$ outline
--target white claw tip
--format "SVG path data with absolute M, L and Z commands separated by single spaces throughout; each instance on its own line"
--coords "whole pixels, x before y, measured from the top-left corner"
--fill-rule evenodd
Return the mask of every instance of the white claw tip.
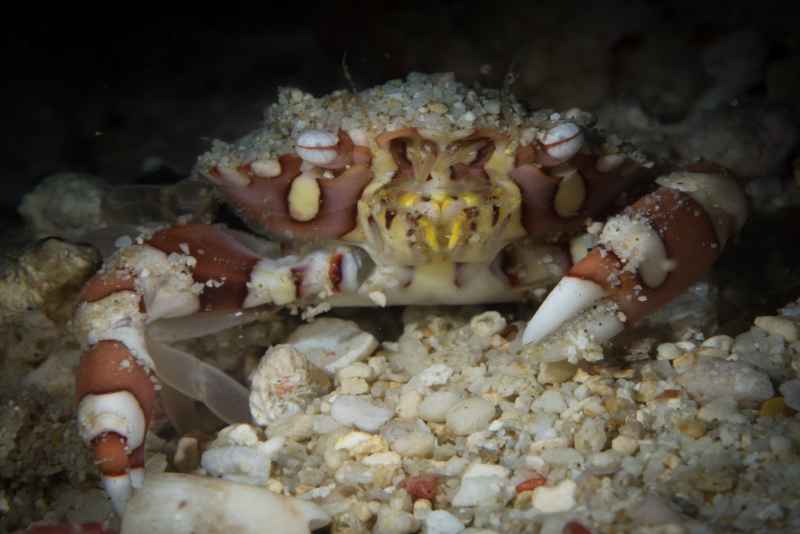
M 103 485 L 106 492 L 110 497 L 114 511 L 121 517 L 124 513 L 127 503 L 131 496 L 132 486 L 129 475 L 127 473 L 115 476 L 103 476 Z

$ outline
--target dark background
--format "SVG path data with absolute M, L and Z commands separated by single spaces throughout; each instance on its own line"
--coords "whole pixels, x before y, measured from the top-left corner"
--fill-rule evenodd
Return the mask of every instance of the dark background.
M 1 212 L 5 221 L 13 217 L 21 196 L 49 173 L 67 170 L 92 172 L 113 183 L 169 181 L 186 174 L 212 138 L 232 139 L 257 126 L 278 85 L 296 85 L 316 93 L 347 86 L 341 65 L 345 52 L 354 83 L 361 88 L 414 71 L 455 71 L 460 79 L 498 86 L 515 59 L 521 76 L 515 91 L 535 107 L 576 105 L 592 110 L 608 97 L 649 98 L 631 79 L 662 76 L 656 83 L 674 83 L 674 76 L 652 75 L 631 59 L 653 39 L 674 39 L 676 52 L 655 59 L 689 79 L 688 86 L 706 83 L 695 70 L 693 49 L 737 29 L 755 29 L 768 40 L 770 59 L 798 54 L 797 19 L 775 2 L 574 2 L 472 2 L 452 0 L 444 2 L 307 2 L 263 3 L 253 10 L 236 10 L 222 3 L 169 15 L 149 5 L 105 5 L 79 12 L 54 13 L 42 4 L 5 17 L 2 36 L 3 76 L 0 97 L 3 131 L 0 144 Z M 546 48 L 553 65 L 529 62 L 531 48 Z M 680 118 L 680 110 L 663 113 L 665 120 Z M 544 67 L 549 76 L 536 75 Z M 763 85 L 749 90 L 764 92 Z

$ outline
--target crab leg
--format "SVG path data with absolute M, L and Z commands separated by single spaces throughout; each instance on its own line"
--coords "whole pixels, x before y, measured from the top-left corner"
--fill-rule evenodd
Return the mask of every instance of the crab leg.
M 567 356 L 558 349 L 558 341 L 580 333 L 587 334 L 591 341 L 601 343 L 616 335 L 627 325 L 633 324 L 678 295 L 710 268 L 726 244 L 743 225 L 747 215 L 746 200 L 741 190 L 731 179 L 719 174 L 680 172 L 660 177 L 656 182 L 660 187 L 654 192 L 643 197 L 623 212 L 607 221 L 595 248 L 574 266 L 550 293 L 528 324 L 523 335 L 523 343 L 537 343 L 544 340 L 551 345 L 541 354 L 548 359 L 562 359 Z
M 211 410 L 228 422 L 249 420 L 247 390 L 221 371 L 165 344 L 147 334 L 145 327 L 160 319 L 172 319 L 198 313 L 238 312 L 244 309 L 267 305 L 279 306 L 302 300 L 354 289 L 357 283 L 358 260 L 348 248 L 313 251 L 305 255 L 273 259 L 256 254 L 254 241 L 245 245 L 235 233 L 222 227 L 197 224 L 178 226 L 157 232 L 148 239 L 122 250 L 84 288 L 75 321 L 85 348 L 77 378 L 78 416 L 81 435 L 93 448 L 105 487 L 118 513 L 122 511 L 133 487 L 139 486 L 143 478 L 144 440 L 155 405 L 157 377 L 187 396 L 205 402 Z

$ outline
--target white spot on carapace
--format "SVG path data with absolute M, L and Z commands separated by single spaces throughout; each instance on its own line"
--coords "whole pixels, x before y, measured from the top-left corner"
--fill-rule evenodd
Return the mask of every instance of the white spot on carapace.
M 336 134 L 323 130 L 305 130 L 298 136 L 296 149 L 297 155 L 307 162 L 317 165 L 325 165 L 334 161 L 338 154 L 337 148 L 338 142 L 338 138 Z
M 565 122 L 555 126 L 546 132 L 543 139 L 543 144 L 548 154 L 552 157 L 559 160 L 564 160 L 568 159 L 577 153 L 583 145 L 583 134 L 579 126 L 570 122 Z

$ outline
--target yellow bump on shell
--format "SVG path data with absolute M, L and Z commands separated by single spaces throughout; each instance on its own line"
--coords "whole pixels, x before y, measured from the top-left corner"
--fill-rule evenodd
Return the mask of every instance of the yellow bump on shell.
M 419 198 L 418 194 L 410 193 L 404 193 L 399 199 L 400 205 L 405 208 L 409 208 L 413 206 L 418 202 Z
M 433 251 L 439 251 L 439 246 L 437 236 L 434 227 L 428 218 L 423 217 L 419 219 L 418 223 L 421 228 L 423 232 L 423 236 L 425 241 L 428 245 Z
M 453 222 L 451 226 L 451 231 L 448 242 L 448 249 L 452 250 L 458 245 L 463 231 L 463 227 L 466 220 L 466 216 L 464 212 L 460 212 L 456 217 Z
M 562 217 L 572 217 L 577 215 L 584 203 L 586 198 L 586 187 L 583 178 L 577 171 L 566 176 L 560 181 L 559 186 L 554 199 L 554 208 L 558 215 Z
M 469 192 L 464 194 L 460 197 L 463 199 L 467 206 L 472 207 L 479 205 L 480 200 L 479 196 L 474 193 Z
M 288 197 L 288 204 L 290 216 L 295 220 L 302 222 L 310 221 L 318 214 L 320 206 L 320 198 L 321 194 L 319 185 L 316 178 L 303 174 L 293 180 Z
M 448 194 L 440 191 L 438 191 L 431 194 L 431 199 L 436 203 L 441 205 L 448 200 L 449 200 L 449 198 Z

